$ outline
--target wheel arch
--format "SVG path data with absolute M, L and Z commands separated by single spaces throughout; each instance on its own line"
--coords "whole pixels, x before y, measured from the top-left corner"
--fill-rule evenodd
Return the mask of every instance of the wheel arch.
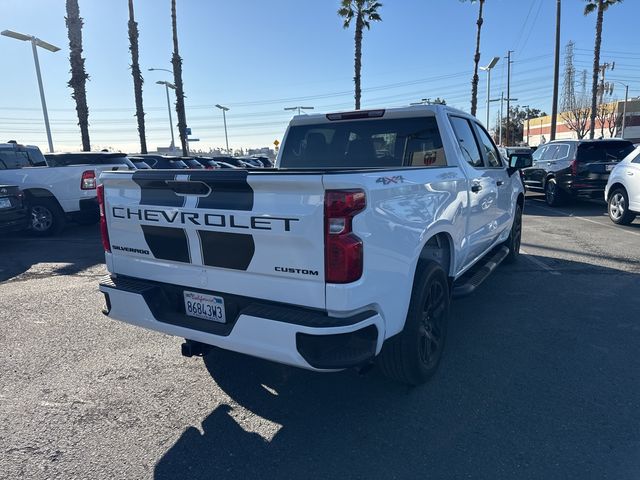
M 419 256 L 414 277 L 414 282 L 417 277 L 417 272 L 424 267 L 425 263 L 429 261 L 434 261 L 440 265 L 446 273 L 449 278 L 454 277 L 453 270 L 455 264 L 454 260 L 455 252 L 453 240 L 451 234 L 445 231 L 441 231 L 432 235 L 424 244 Z
M 43 188 L 29 188 L 23 190 L 24 193 L 28 200 L 31 201 L 37 198 L 45 198 L 53 201 L 58 207 L 62 208 L 60 204 L 54 194 L 48 190 Z
M 542 186 L 543 189 L 546 188 L 546 184 L 547 184 L 549 180 L 553 179 L 557 178 L 556 177 L 555 173 L 548 173 L 544 176 L 544 180 Z
M 618 189 L 623 189 L 628 196 L 628 193 L 625 187 L 622 183 L 618 182 L 614 182 L 609 188 L 607 192 L 607 196 L 606 200 L 608 201 L 611 194 L 613 192 Z

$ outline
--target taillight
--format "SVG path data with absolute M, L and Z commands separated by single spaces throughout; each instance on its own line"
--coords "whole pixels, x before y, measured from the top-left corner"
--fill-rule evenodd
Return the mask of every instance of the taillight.
M 578 171 L 578 161 L 577 159 L 573 159 L 570 165 L 571 167 L 571 172 L 573 176 L 577 175 Z
M 81 184 L 81 190 L 91 190 L 96 189 L 96 176 L 94 170 L 87 170 L 82 173 Z
M 99 205 L 100 225 L 100 229 L 103 247 L 106 252 L 111 252 L 110 243 L 107 225 L 105 213 L 104 190 L 104 185 L 97 185 L 97 197 Z
M 364 190 L 329 190 L 325 192 L 325 282 L 330 283 L 349 283 L 357 280 L 361 277 L 363 268 L 363 244 L 361 239 L 352 232 L 352 223 L 353 217 L 366 208 L 366 198 Z

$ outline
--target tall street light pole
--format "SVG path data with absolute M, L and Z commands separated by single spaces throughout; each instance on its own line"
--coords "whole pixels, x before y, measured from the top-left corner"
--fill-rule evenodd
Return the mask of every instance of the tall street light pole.
M 228 137 L 227 132 L 226 115 L 226 111 L 229 111 L 229 108 L 221 105 L 217 104 L 214 106 L 222 110 L 223 114 L 223 118 L 225 135 L 226 147 L 227 153 L 229 153 Z
M 489 64 L 485 67 L 480 67 L 480 69 L 487 72 L 487 93 L 486 110 L 487 108 L 486 117 L 486 127 L 489 128 L 490 116 L 490 103 L 491 89 L 490 85 L 491 81 L 491 71 L 499 61 L 500 57 L 494 57 Z
M 287 111 L 296 111 L 296 109 L 299 116 L 303 110 L 311 110 L 315 108 L 313 106 L 311 107 L 297 106 L 295 107 L 285 107 L 284 110 Z
M 172 117 L 170 100 L 169 93 L 169 88 L 175 90 L 175 86 L 171 83 L 167 81 L 157 81 L 156 84 L 163 85 L 165 86 L 166 92 L 167 103 L 169 118 L 171 137 L 171 143 L 170 145 L 171 151 L 175 151 L 175 141 L 172 121 Z
M 551 121 L 550 140 L 555 140 L 556 136 L 557 119 L 558 99 L 559 78 L 560 46 L 560 32 L 561 10 L 561 0 L 557 0 L 556 5 L 556 21 L 555 44 L 555 52 L 554 77 L 552 107 Z
M 31 43 L 40 95 L 48 143 L 49 152 L 53 154 L 53 145 L 46 103 L 37 51 L 37 47 L 40 47 L 52 52 L 56 52 L 61 49 L 58 47 L 43 41 L 32 35 L 28 35 L 8 30 L 3 30 L 0 34 L 4 36 L 23 41 L 30 41 Z

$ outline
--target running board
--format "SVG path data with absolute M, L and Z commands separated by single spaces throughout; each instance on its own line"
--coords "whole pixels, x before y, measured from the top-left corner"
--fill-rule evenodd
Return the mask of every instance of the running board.
M 502 246 L 487 255 L 483 261 L 481 261 L 454 283 L 453 292 L 453 297 L 458 298 L 472 294 L 509 254 L 509 250 L 506 246 Z

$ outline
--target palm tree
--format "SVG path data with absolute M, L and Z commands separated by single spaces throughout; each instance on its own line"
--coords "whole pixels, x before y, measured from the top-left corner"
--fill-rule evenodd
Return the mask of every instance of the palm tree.
M 188 151 L 186 129 L 187 128 L 184 101 L 184 96 L 182 76 L 182 60 L 179 54 L 177 30 L 176 7 L 176 0 L 171 0 L 171 14 L 172 20 L 173 42 L 174 49 L 171 62 L 172 62 L 174 77 L 174 82 L 176 89 L 176 108 L 178 120 L 179 134 L 184 157 L 188 155 Z
M 380 21 L 382 20 L 377 10 L 383 5 L 376 0 L 341 0 L 341 7 L 338 11 L 338 15 L 344 19 L 343 26 L 346 30 L 355 16 L 356 21 L 355 26 L 355 56 L 354 65 L 355 73 L 354 77 L 355 89 L 355 109 L 359 111 L 361 100 L 361 88 L 362 46 L 363 30 L 365 26 L 369 30 L 371 21 Z
M 477 106 L 478 88 L 479 78 L 478 73 L 480 57 L 481 57 L 480 50 L 481 29 L 483 24 L 483 8 L 485 0 L 470 0 L 471 3 L 479 2 L 479 12 L 477 22 L 477 28 L 476 45 L 474 57 L 474 73 L 472 79 L 471 111 L 471 115 L 475 116 L 477 111 Z
M 67 14 L 65 20 L 68 31 L 70 53 L 69 57 L 71 69 L 71 78 L 68 83 L 68 86 L 73 89 L 72 97 L 75 101 L 81 134 L 82 146 L 83 151 L 90 151 L 90 142 L 88 128 L 88 109 L 86 97 L 86 81 L 89 77 L 85 70 L 84 64 L 85 60 L 82 56 L 82 33 L 83 19 L 80 17 L 79 10 L 78 0 L 66 0 L 66 10 Z
M 131 53 L 132 61 L 131 67 L 134 86 L 134 92 L 136 108 L 136 113 L 140 143 L 141 153 L 146 155 L 147 151 L 143 103 L 142 90 L 142 86 L 144 81 L 140 71 L 139 60 L 139 55 L 138 40 L 139 36 L 138 25 L 134 17 L 134 11 L 133 0 L 128 0 L 129 12 L 128 31 L 130 44 L 129 48 Z
M 597 11 L 596 31 L 595 38 L 594 55 L 592 85 L 592 95 L 590 119 L 590 123 L 589 138 L 593 140 L 595 132 L 595 123 L 597 111 L 598 78 L 600 70 L 600 55 L 603 19 L 604 13 L 609 7 L 622 2 L 622 0 L 585 0 L 587 3 L 584 10 L 584 16 Z

